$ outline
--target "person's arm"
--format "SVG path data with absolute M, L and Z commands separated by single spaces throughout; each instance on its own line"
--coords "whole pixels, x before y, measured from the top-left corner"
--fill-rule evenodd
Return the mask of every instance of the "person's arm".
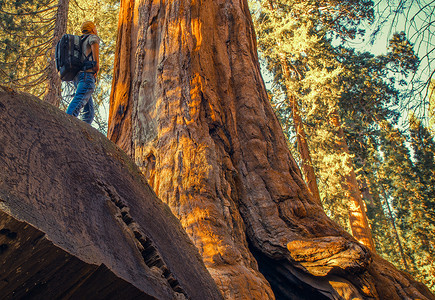
M 99 43 L 93 43 L 91 46 L 93 59 L 96 63 L 96 64 L 93 69 L 94 73 L 95 71 L 95 76 L 98 73 L 99 69 Z

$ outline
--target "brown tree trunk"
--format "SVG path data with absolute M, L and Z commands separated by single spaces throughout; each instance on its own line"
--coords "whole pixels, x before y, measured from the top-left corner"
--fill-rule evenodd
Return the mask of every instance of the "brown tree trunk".
M 308 188 L 314 199 L 319 205 L 322 205 L 316 177 L 312 162 L 307 140 L 301 116 L 300 116 L 297 102 L 295 97 L 291 96 L 293 119 L 296 132 L 297 141 L 299 154 L 301 155 L 302 163 L 302 171 L 308 186 Z
M 0 299 L 52 299 L 157 300 L 223 300 L 222 296 L 197 251 L 178 220 L 155 195 L 130 159 L 100 133 L 81 121 L 66 114 L 31 95 L 0 87 Z
M 363 200 L 364 201 L 370 206 L 375 206 L 375 205 L 372 194 L 370 190 L 369 184 L 367 183 L 367 179 L 368 178 L 364 177 L 359 180 L 358 181 L 358 186 L 361 192 Z
M 354 170 L 352 162 L 351 163 L 350 158 L 347 162 L 347 166 L 350 171 L 344 176 L 342 185 L 349 198 L 348 205 L 348 211 L 350 224 L 353 236 L 361 243 L 366 246 L 374 252 L 375 252 L 375 247 L 372 236 L 366 213 L 365 204 L 363 201 Z M 331 122 L 337 131 L 339 147 L 349 158 L 349 150 L 341 124 L 337 110 L 331 116 Z
M 309 190 L 314 200 L 321 206 L 322 206 L 320 195 L 317 183 L 317 179 L 312 162 L 309 148 L 308 143 L 303 125 L 302 119 L 299 113 L 298 105 L 295 96 L 290 96 L 291 103 L 292 107 L 293 120 L 296 133 L 297 143 L 298 147 L 298 151 L 301 157 L 302 163 L 302 171 L 304 175 Z
M 384 197 L 388 212 L 388 217 L 390 220 L 392 224 L 396 240 L 398 244 L 399 252 L 401 255 L 402 261 L 405 269 L 408 270 L 408 266 L 404 252 L 400 238 L 397 229 L 394 216 L 393 216 L 391 208 L 389 203 L 388 200 L 387 194 L 383 185 L 381 185 L 382 192 Z
M 302 163 L 302 171 L 309 190 L 312 195 L 314 199 L 318 204 L 322 206 L 320 195 L 317 183 L 317 179 L 312 162 L 311 156 L 308 144 L 302 119 L 299 112 L 297 100 L 295 96 L 290 94 L 290 90 L 286 85 L 287 93 L 288 97 L 291 103 L 293 120 L 297 139 L 298 151 L 301 157 Z M 281 67 L 285 78 L 290 79 L 291 77 L 288 63 L 287 63 L 285 55 L 281 53 L 280 57 Z M 269 1 L 269 5 L 271 9 L 274 9 L 274 5 L 273 1 Z M 299 80 L 302 78 L 298 71 L 294 68 L 297 74 Z
M 369 298 L 399 299 L 399 293 L 430 294 L 424 289 L 418 290 L 411 285 L 411 280 L 375 256 L 329 219 L 307 190 L 300 171 L 288 150 L 282 130 L 269 102 L 259 68 L 255 34 L 246 0 L 236 1 L 223 0 L 193 1 L 146 1 L 122 0 L 121 5 L 118 43 L 115 60 L 115 73 L 112 90 L 108 136 L 130 154 L 142 169 L 159 198 L 169 205 L 200 252 L 207 267 L 219 288 L 227 299 L 274 299 L 274 294 L 281 299 Z M 394 282 L 380 273 L 386 268 L 392 277 L 398 277 Z
M 69 4 L 69 0 L 59 0 L 58 5 L 55 24 L 54 30 L 53 37 L 52 47 L 50 51 L 50 57 L 48 65 L 46 70 L 47 74 L 47 83 L 46 90 L 44 95 L 43 100 L 48 102 L 52 104 L 57 107 L 59 107 L 61 99 L 61 82 L 60 78 L 57 73 L 55 62 L 55 50 L 57 43 L 60 39 L 62 35 L 66 33 L 67 25 Z

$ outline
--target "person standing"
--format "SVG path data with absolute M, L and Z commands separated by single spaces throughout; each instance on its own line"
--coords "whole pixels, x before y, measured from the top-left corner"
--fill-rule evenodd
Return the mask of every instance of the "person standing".
M 95 85 L 97 74 L 99 70 L 99 47 L 100 39 L 98 36 L 96 27 L 94 23 L 90 21 L 87 21 L 82 24 L 81 29 L 83 36 L 82 51 L 85 58 L 82 69 L 73 80 L 76 91 L 75 95 L 68 107 L 66 113 L 77 117 L 83 108 L 83 113 L 82 120 L 90 125 L 94 118 L 94 107 L 92 98 L 92 94 L 95 89 Z

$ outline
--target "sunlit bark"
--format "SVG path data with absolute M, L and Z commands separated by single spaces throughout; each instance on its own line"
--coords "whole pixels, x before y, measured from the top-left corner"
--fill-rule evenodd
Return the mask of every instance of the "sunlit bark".
M 410 286 L 409 280 L 403 277 L 393 284 L 379 273 L 381 268 L 387 268 L 394 278 L 399 276 L 397 271 L 376 257 L 372 261 L 370 252 L 334 223 L 327 218 L 319 204 L 312 197 L 302 179 L 302 175 L 288 150 L 283 132 L 269 102 L 259 68 L 254 30 L 246 1 L 211 0 L 205 1 L 146 1 L 122 0 L 109 123 L 109 138 L 126 150 L 140 167 L 159 198 L 167 203 L 199 250 L 207 267 L 226 299 L 274 299 L 273 293 L 282 299 L 312 298 L 311 299 L 363 297 L 369 298 L 398 299 L 403 286 Z M 379 280 L 386 283 L 380 287 L 376 286 Z
M 322 205 L 321 203 L 320 194 L 318 189 L 317 180 L 312 162 L 309 148 L 307 139 L 303 125 L 302 119 L 300 115 L 297 102 L 295 97 L 291 97 L 292 105 L 292 109 L 294 125 L 296 130 L 296 134 L 299 154 L 301 155 L 302 163 L 302 169 L 308 188 L 316 202 L 320 205 Z
M 355 172 L 351 161 L 347 161 L 347 166 L 349 170 L 346 175 L 343 176 L 343 181 L 342 185 L 348 196 L 348 211 L 351 230 L 354 237 L 361 243 L 368 247 L 375 253 L 375 248 L 371 232 L 366 213 L 365 203 L 363 201 L 358 185 Z M 350 152 L 346 141 L 345 136 L 337 110 L 331 116 L 331 122 L 337 130 L 339 147 L 348 157 Z
M 297 139 L 298 151 L 301 157 L 302 163 L 302 171 L 304 175 L 308 188 L 314 199 L 319 205 L 322 205 L 321 202 L 319 190 L 318 191 L 317 179 L 312 162 L 311 156 L 305 131 L 302 119 L 299 112 L 297 100 L 295 96 L 291 95 L 289 88 L 287 86 L 287 91 L 291 106 L 294 125 Z M 283 73 L 287 79 L 290 79 L 290 73 L 289 68 L 284 58 L 282 58 L 281 61 Z

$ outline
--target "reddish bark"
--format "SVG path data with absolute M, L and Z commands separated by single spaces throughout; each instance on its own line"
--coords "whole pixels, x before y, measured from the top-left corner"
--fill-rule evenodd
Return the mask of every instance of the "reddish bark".
M 314 200 L 320 205 L 322 205 L 319 191 L 317 183 L 317 179 L 312 162 L 309 148 L 308 143 L 303 125 L 302 119 L 299 113 L 298 105 L 295 97 L 291 96 L 293 119 L 296 132 L 297 141 L 299 154 L 300 154 L 302 162 L 302 171 L 304 175 L 309 190 Z
M 291 104 L 293 120 L 296 134 L 298 150 L 302 161 L 302 171 L 309 190 L 312 196 L 317 203 L 322 206 L 320 195 L 317 183 L 317 177 L 315 173 L 313 165 L 306 135 L 302 119 L 300 115 L 297 100 L 295 96 L 291 94 L 290 89 L 286 87 L 289 99 Z M 281 67 L 284 75 L 287 80 L 290 80 L 291 77 L 289 67 L 284 56 L 285 55 L 281 55 Z M 273 9 L 274 5 L 273 5 L 272 1 L 269 1 L 269 6 Z M 300 81 L 301 77 L 295 68 L 296 73 Z
M 269 102 L 259 68 L 254 30 L 246 1 L 211 0 L 205 1 L 145 1 L 123 0 L 121 4 L 120 39 L 116 52 L 116 74 L 113 84 L 109 137 L 133 156 L 161 200 L 168 203 L 199 250 L 208 269 L 226 298 L 231 299 L 274 299 L 269 283 L 278 298 L 366 298 L 399 299 L 401 294 L 415 295 L 426 292 L 407 277 L 391 278 L 383 274 L 392 267 L 382 260 L 374 259 L 369 250 L 356 241 L 327 217 L 318 203 L 313 199 L 302 179 L 302 175 L 290 154 L 281 128 Z M 130 117 L 123 117 L 122 112 L 131 112 Z M 123 37 L 129 31 L 131 36 Z
M 350 171 L 345 175 L 343 177 L 343 181 L 342 185 L 349 198 L 348 205 L 348 211 L 351 230 L 353 235 L 358 241 L 366 246 L 375 253 L 375 247 L 367 217 L 365 204 L 361 196 L 361 194 L 353 167 L 352 161 L 348 161 L 347 166 Z M 337 110 L 331 116 L 331 122 L 337 130 L 339 147 L 343 153 L 349 157 L 350 152 L 346 141 L 345 136 Z

